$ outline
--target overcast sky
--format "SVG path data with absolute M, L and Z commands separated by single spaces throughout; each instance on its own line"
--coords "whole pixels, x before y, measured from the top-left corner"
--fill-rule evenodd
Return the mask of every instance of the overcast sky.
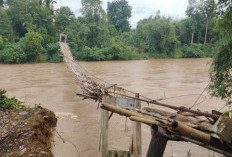
M 155 14 L 159 9 L 161 13 L 161 15 L 169 16 L 175 19 L 180 19 L 185 17 L 185 11 L 187 7 L 188 1 L 189 0 L 128 0 L 130 6 L 131 4 L 132 8 L 132 16 L 130 19 L 130 23 L 132 27 L 136 27 L 137 22 L 142 19 L 147 18 L 152 15 L 156 15 Z M 80 11 L 81 5 L 81 0 L 57 0 L 57 4 L 55 4 L 56 9 L 57 8 L 61 6 L 69 6 L 71 9 L 75 14 L 77 16 L 81 15 Z M 105 10 L 106 10 L 107 6 L 107 1 L 110 1 L 108 0 L 103 0 L 103 4 L 102 5 Z

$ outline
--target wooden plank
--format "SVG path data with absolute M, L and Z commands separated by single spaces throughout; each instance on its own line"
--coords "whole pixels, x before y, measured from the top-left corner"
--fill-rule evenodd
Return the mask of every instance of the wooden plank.
M 102 112 L 101 115 L 102 116 L 101 119 L 102 120 L 101 125 L 102 123 L 101 130 L 101 157 L 107 157 L 108 155 L 108 121 L 109 111 L 104 110 L 100 111 Z
M 229 116 L 225 115 L 222 115 L 214 125 L 212 128 L 212 132 L 213 131 L 224 141 L 229 144 L 232 142 L 232 120 Z
M 124 108 L 135 108 L 140 110 L 141 108 L 141 102 L 138 100 L 126 98 L 116 97 L 111 96 L 107 95 L 104 95 L 103 98 L 102 102 L 103 106 L 108 106 L 104 104 L 108 104 L 113 107 L 116 108 L 120 109 L 120 110 Z M 141 123 L 139 122 L 132 122 L 132 134 L 130 146 L 130 154 L 134 154 L 132 156 L 140 157 L 142 156 L 141 133 Z M 102 151 L 104 151 L 103 155 L 108 153 L 105 153 L 106 149 L 106 145 L 105 145 L 103 146 L 102 147 Z M 105 135 L 102 134 L 102 143 L 105 143 Z M 108 152 L 110 151 L 107 152 L 112 154 L 107 154 L 110 156 L 113 156 L 112 152 Z M 105 122 L 105 116 L 102 117 L 103 122 Z M 107 127 L 107 133 L 108 131 L 108 125 Z M 108 142 L 107 144 L 107 150 L 108 148 Z M 101 128 L 104 129 L 106 128 L 104 127 Z M 103 133 L 104 130 L 102 130 Z M 107 135 L 108 137 L 108 132 Z M 103 125 L 105 125 L 104 123 Z M 118 153 L 117 155 L 119 155 Z M 108 121 L 107 122 L 108 124 Z
M 108 157 L 131 157 L 129 152 L 127 151 L 119 151 L 113 150 L 109 150 L 108 155 Z
M 142 147 L 141 143 L 142 141 L 141 137 L 142 139 L 141 132 L 141 123 L 139 122 L 132 122 L 132 136 L 131 140 L 130 147 L 129 149 L 131 154 L 134 154 L 135 157 L 141 157 L 142 155 Z M 140 110 L 141 108 L 141 102 L 138 100 L 136 100 L 135 103 L 135 108 Z M 136 97 L 138 98 L 139 96 L 137 95 Z
M 108 95 L 104 95 L 103 98 L 103 104 L 104 102 L 106 103 L 113 104 L 111 105 L 118 106 L 124 108 L 134 108 L 135 106 L 135 99 L 125 98 L 119 97 L 115 97 Z M 107 101 L 107 102 L 105 101 L 106 99 Z
M 102 110 L 101 113 L 101 144 L 100 151 L 101 157 L 108 157 L 108 131 L 109 111 L 105 110 Z M 103 101 L 106 102 L 110 102 L 110 98 L 109 100 L 106 96 L 104 99 L 103 97 Z

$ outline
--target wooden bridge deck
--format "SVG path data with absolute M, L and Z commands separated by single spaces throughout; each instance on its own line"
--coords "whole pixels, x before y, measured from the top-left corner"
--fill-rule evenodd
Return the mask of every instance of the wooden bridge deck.
M 84 69 L 78 64 L 73 57 L 69 47 L 67 43 L 59 42 L 60 48 L 61 53 L 63 54 L 63 58 L 67 65 L 74 75 L 84 93 L 77 95 L 84 97 L 84 99 L 93 99 L 97 101 L 101 104 L 101 108 L 105 110 L 113 112 L 128 117 L 132 120 L 137 122 L 141 122 L 151 126 L 153 132 L 150 146 L 146 157 L 162 157 L 165 149 L 166 144 L 168 140 L 184 141 L 191 142 L 206 148 L 228 156 L 232 156 L 232 148 L 231 144 L 224 141 L 218 135 L 211 131 L 212 121 L 216 121 L 220 115 L 212 114 L 190 110 L 184 107 L 180 108 L 173 106 L 159 103 L 151 99 L 144 97 L 142 97 L 147 99 L 141 99 L 138 94 L 129 91 L 111 84 L 106 85 L 104 81 L 99 80 L 92 76 Z M 107 103 L 102 101 L 103 96 L 111 94 L 111 93 L 116 94 L 121 97 L 125 98 L 126 97 L 131 99 L 140 100 L 149 103 L 153 103 L 161 106 L 168 107 L 181 112 L 180 113 L 172 113 L 150 108 L 144 108 L 143 110 L 139 110 L 117 106 L 113 104 Z M 190 119 L 183 114 L 181 114 L 186 112 L 194 113 Z M 197 119 L 197 117 L 201 116 L 207 117 L 210 121 L 207 120 Z M 120 93 L 114 93 L 116 89 Z M 102 157 L 106 157 L 107 156 L 102 155 Z

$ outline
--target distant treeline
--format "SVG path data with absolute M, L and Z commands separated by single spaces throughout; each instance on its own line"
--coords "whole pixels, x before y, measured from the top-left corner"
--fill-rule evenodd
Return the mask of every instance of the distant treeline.
M 53 5 L 57 1 L 49 0 L 0 0 L 0 62 L 5 63 L 44 62 L 59 62 L 63 60 L 59 55 L 59 48 L 56 43 L 59 38 L 59 34 L 63 33 L 68 35 L 68 42 L 76 59 L 87 61 L 114 60 L 146 59 L 149 58 L 192 58 L 213 56 L 215 45 L 223 35 L 219 33 L 217 25 L 220 15 L 216 13 L 218 7 L 214 0 L 189 0 L 188 6 L 186 12 L 186 18 L 181 20 L 175 20 L 169 17 L 162 16 L 159 11 L 154 15 L 139 21 L 136 28 L 132 29 L 129 23 L 129 19 L 132 15 L 132 8 L 126 0 L 119 0 L 108 2 L 107 9 L 107 14 L 102 7 L 100 0 L 82 0 L 82 9 L 81 7 L 82 16 L 76 17 L 69 7 L 61 7 L 55 10 Z

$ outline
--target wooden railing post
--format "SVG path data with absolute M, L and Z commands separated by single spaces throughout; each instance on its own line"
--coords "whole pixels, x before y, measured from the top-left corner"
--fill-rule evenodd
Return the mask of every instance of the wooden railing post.
M 108 157 L 108 123 L 109 111 L 105 110 L 102 110 L 101 113 L 101 138 L 100 149 L 101 147 L 100 151 L 101 157 Z
M 142 155 L 142 147 L 141 142 L 142 144 L 141 128 L 141 123 L 139 122 L 132 122 L 132 136 L 130 145 L 130 149 L 129 150 L 131 154 L 133 154 L 134 157 L 141 157 Z M 141 102 L 139 100 L 135 100 L 135 108 L 140 110 L 141 108 Z M 136 94 L 136 98 L 139 98 L 139 94 Z

